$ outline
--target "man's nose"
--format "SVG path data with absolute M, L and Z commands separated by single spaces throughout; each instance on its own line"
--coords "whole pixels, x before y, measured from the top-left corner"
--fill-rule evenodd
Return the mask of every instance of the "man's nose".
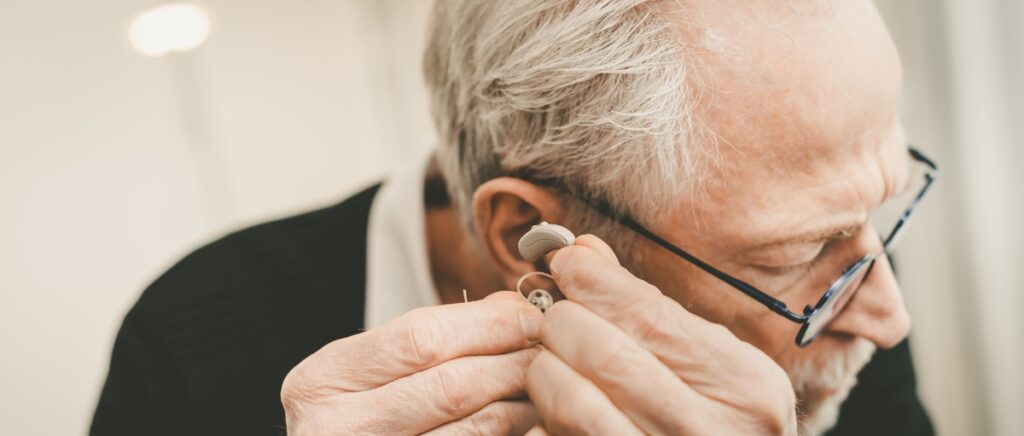
M 872 269 L 853 298 L 839 315 L 826 327 L 827 331 L 864 337 L 882 348 L 891 348 L 901 342 L 908 334 L 911 323 L 900 289 L 891 266 L 886 256 L 882 255 L 876 261 Z M 877 234 L 873 231 L 867 231 L 872 234 L 877 242 Z

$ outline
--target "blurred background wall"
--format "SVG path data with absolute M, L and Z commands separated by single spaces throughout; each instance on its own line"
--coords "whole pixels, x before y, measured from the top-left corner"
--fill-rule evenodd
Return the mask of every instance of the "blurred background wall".
M 0 249 L 0 423 L 5 434 L 64 435 L 85 433 L 105 372 L 114 335 L 122 317 L 146 284 L 188 251 L 230 229 L 337 201 L 380 177 L 405 158 L 434 143 L 419 66 L 430 0 L 211 0 L 197 4 L 210 15 L 210 37 L 194 51 L 147 58 L 132 49 L 127 34 L 132 17 L 162 2 L 126 0 L 5 2 L 0 7 Z M 1014 0 L 878 0 L 904 58 L 907 83 L 904 110 L 909 136 L 940 161 L 944 175 L 900 248 L 898 258 L 907 301 L 916 323 L 912 335 L 921 393 L 943 434 L 1018 434 L 1024 426 L 1024 320 L 1024 285 L 1021 280 L 1024 207 L 1020 169 L 1024 163 L 1024 6 Z

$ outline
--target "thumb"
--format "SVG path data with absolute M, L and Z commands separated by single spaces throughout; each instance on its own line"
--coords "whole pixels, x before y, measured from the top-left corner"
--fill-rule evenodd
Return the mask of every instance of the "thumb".
M 613 263 L 618 266 L 622 266 L 616 255 L 610 246 L 597 236 L 590 234 L 585 234 L 576 238 L 574 245 L 589 248 L 597 252 L 600 256 L 608 261 Z M 555 250 L 545 255 L 545 264 L 550 265 L 553 257 L 558 250 Z

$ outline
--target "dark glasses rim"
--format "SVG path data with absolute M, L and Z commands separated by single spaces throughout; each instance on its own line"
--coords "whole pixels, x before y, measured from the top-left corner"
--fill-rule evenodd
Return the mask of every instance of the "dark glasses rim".
M 808 306 L 803 309 L 808 319 L 802 323 L 796 337 L 796 344 L 802 347 L 812 342 L 824 328 L 844 310 L 848 305 L 869 275 L 877 259 L 885 250 L 876 253 L 867 255 L 852 264 L 844 270 L 843 274 L 834 281 L 814 306 Z M 814 321 L 814 316 L 834 298 L 838 298 L 844 294 L 840 292 L 848 283 L 852 283 L 851 277 L 855 277 L 858 274 L 864 274 L 854 288 L 845 288 L 845 292 L 851 293 L 850 297 L 843 306 L 833 310 L 831 315 L 823 321 L 824 325 L 811 337 L 804 337 Z

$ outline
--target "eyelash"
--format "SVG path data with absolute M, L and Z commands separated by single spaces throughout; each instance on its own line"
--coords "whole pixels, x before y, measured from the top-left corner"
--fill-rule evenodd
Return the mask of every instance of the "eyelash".
M 757 267 L 769 275 L 778 276 L 786 276 L 791 275 L 797 272 L 805 273 L 818 261 L 817 257 L 805 263 L 777 267 L 759 266 Z
M 825 242 L 812 259 L 806 262 L 791 265 L 781 266 L 758 266 L 758 268 L 771 275 L 780 276 L 784 276 L 791 275 L 799 271 L 802 274 L 806 274 L 823 256 L 832 241 Z

